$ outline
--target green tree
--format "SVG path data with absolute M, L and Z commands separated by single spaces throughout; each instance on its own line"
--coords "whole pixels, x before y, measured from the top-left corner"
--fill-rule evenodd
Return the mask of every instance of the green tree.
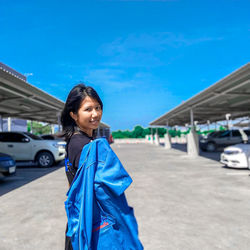
M 150 128 L 146 128 L 145 130 L 144 128 L 144 134 L 146 135 L 150 135 L 151 133 L 151 129 Z
M 143 138 L 145 137 L 144 128 L 143 129 L 140 125 L 136 125 L 138 126 L 135 126 L 132 132 L 132 138 Z
M 164 137 L 165 133 L 166 135 L 167 130 L 164 128 L 158 128 L 158 131 L 159 137 Z
M 49 124 L 43 125 L 42 123 L 34 121 L 28 121 L 27 124 L 27 131 L 30 132 L 31 132 L 31 124 L 32 126 L 32 133 L 36 135 L 46 134 L 50 134 L 51 132 L 51 128 Z
M 152 133 L 155 134 L 156 132 L 156 128 L 143 128 L 142 126 L 138 125 L 137 126 L 136 125 L 132 131 L 127 130 L 123 131 L 120 130 L 114 131 L 112 133 L 113 138 L 145 138 L 146 135 L 150 135 L 152 130 Z M 157 128 L 159 136 L 162 137 L 164 137 L 165 132 L 166 134 L 166 129 L 164 128 Z

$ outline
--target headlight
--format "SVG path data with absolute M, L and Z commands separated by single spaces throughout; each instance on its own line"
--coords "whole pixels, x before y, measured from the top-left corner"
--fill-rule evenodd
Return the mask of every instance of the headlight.
M 67 147 L 66 146 L 66 142 L 62 141 L 60 141 L 59 143 L 58 141 L 58 145 L 62 147 L 63 148 Z

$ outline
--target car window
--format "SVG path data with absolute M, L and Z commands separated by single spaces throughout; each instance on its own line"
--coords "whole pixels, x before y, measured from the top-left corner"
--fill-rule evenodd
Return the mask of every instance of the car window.
M 208 136 L 213 137 L 216 133 L 217 132 L 212 132 L 208 134 Z
M 226 131 L 215 131 L 211 133 L 210 132 L 209 137 L 217 138 L 221 136 L 219 135 L 221 135 Z
M 241 132 L 240 134 L 239 130 L 233 130 L 232 132 L 232 136 L 235 137 L 240 137 L 241 136 Z
M 26 138 L 25 136 L 19 133 L 1 133 L 0 136 L 0 141 L 5 142 L 23 142 L 23 139 Z
M 28 132 L 24 132 L 24 134 L 28 135 L 29 137 L 35 140 L 42 140 L 42 138 L 38 136 Z
M 221 131 L 213 131 L 215 132 L 212 132 L 207 136 L 212 137 L 216 137 L 221 134 Z
M 7 137 L 6 133 L 0 133 L 0 141 L 2 142 L 6 142 L 8 139 L 8 135 Z
M 246 135 L 250 136 L 250 130 L 245 130 L 243 131 L 247 134 Z
M 230 131 L 226 130 L 228 131 L 224 131 L 222 132 L 217 136 L 215 137 L 219 138 L 230 137 Z

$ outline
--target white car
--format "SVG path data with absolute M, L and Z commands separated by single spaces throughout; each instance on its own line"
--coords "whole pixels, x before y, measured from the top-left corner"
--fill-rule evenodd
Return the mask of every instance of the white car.
M 235 144 L 237 145 L 230 146 L 225 148 L 223 154 L 222 152 L 220 162 L 225 165 L 229 167 L 238 168 L 246 168 L 250 169 L 250 144 Z
M 15 161 L 32 161 L 37 162 L 40 167 L 49 167 L 53 165 L 53 163 L 61 161 L 65 158 L 65 149 L 64 145 L 62 145 L 57 141 L 49 140 L 45 140 L 40 137 L 27 132 L 0 132 L 0 152 L 7 154 L 14 158 Z

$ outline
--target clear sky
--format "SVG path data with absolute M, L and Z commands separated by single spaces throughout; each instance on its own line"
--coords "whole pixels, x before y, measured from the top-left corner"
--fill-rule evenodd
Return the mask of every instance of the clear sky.
M 192 0 L 107 0 L 35 0 L 0 0 L 0 21 L 1 25 L 0 40 L 0 61 L 22 73 L 28 74 L 28 82 L 56 97 L 64 101 L 71 88 L 80 81 L 94 87 L 104 102 L 104 110 L 103 121 L 111 126 L 112 130 L 123 129 L 132 129 L 135 125 L 139 124 L 145 127 L 153 120 L 237 69 L 249 61 L 250 27 L 250 0 L 202 0 L 198 1 Z

